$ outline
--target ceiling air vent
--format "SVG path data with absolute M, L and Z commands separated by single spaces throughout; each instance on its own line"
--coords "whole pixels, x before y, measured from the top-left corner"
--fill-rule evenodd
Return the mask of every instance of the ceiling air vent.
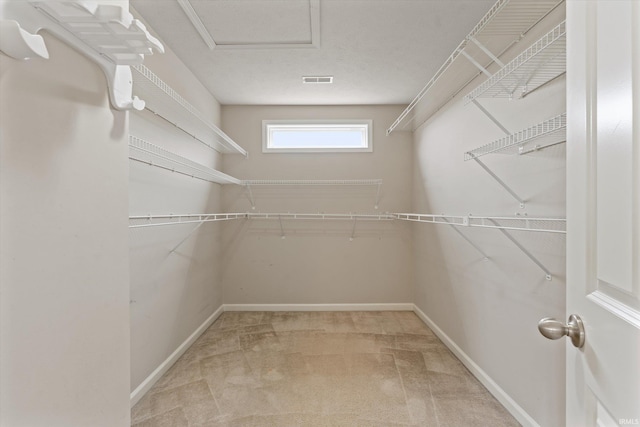
M 304 84 L 331 84 L 333 81 L 333 76 L 304 76 L 303 75 L 302 80 Z

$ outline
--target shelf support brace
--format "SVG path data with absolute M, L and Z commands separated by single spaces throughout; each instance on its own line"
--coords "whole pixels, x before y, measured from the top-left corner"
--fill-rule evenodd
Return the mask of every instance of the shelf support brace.
M 502 125 L 490 112 L 486 109 L 475 99 L 471 102 L 495 124 L 507 135 L 511 135 L 511 132 Z
M 548 282 L 552 280 L 552 276 L 550 271 L 532 254 L 525 248 L 508 232 L 501 228 L 497 229 L 506 237 L 516 246 L 530 259 L 539 267 L 545 272 L 545 278 Z M 489 218 L 488 220 L 495 225 L 499 227 L 500 225 L 494 220 Z
M 281 234 L 281 238 L 283 241 L 286 237 L 284 231 L 282 220 L 282 216 L 280 215 L 278 215 L 279 222 Z
M 204 224 L 204 218 L 200 217 L 200 223 L 196 226 L 176 245 L 171 249 L 170 253 L 173 253 L 187 240 Z
M 477 162 L 490 176 L 508 192 L 514 199 L 518 201 L 521 209 L 524 209 L 525 205 L 525 201 L 520 197 L 500 178 L 492 171 L 480 160 L 474 155 L 473 160 Z
M 248 183 L 244 185 L 246 185 L 248 196 L 251 206 L 252 210 L 255 210 L 255 202 L 253 194 L 251 187 L 251 184 Z
M 490 58 L 497 64 L 501 67 L 502 67 L 506 65 L 500 61 L 498 57 L 497 57 L 485 46 L 475 38 L 470 36 L 470 40 L 475 44 Z
M 476 60 L 463 50 L 461 53 L 470 62 L 484 74 L 490 78 L 492 75 L 488 70 L 479 63 Z
M 351 235 L 349 239 L 351 241 L 353 241 L 355 237 L 355 233 L 356 227 L 357 218 L 354 218 L 353 224 L 352 231 Z
M 377 210 L 378 210 L 379 206 L 379 202 L 381 189 L 382 182 L 379 182 L 377 185 L 377 190 L 375 202 L 374 209 Z
M 459 235 L 473 247 L 478 252 L 483 256 L 483 260 L 488 260 L 489 258 L 480 248 L 463 233 L 453 224 L 450 223 L 447 219 L 443 217 L 442 219 Z M 467 224 L 468 226 L 468 221 Z

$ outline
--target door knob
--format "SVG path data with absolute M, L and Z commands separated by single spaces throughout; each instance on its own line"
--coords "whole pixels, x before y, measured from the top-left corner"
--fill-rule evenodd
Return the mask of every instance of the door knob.
M 566 325 L 558 320 L 551 318 L 543 318 L 538 324 L 538 329 L 542 335 L 549 339 L 556 340 L 566 336 L 570 337 L 573 345 L 578 348 L 583 348 L 585 337 L 585 332 L 583 322 L 579 316 L 573 314 L 569 316 L 568 322 Z

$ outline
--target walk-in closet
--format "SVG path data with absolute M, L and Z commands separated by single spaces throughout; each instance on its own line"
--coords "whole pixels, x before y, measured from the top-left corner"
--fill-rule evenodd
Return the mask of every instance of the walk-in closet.
M 639 425 L 640 419 L 640 17 L 639 0 L 0 0 L 0 427 L 325 426 L 537 426 L 542 427 Z

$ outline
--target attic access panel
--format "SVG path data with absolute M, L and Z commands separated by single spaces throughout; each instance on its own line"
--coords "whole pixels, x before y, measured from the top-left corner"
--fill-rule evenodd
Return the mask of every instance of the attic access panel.
M 210 49 L 278 48 L 318 47 L 320 38 L 319 33 L 320 22 L 319 7 L 319 0 L 273 0 L 262 2 L 251 0 L 220 0 L 216 1 L 196 0 L 177 0 L 183 10 Z

